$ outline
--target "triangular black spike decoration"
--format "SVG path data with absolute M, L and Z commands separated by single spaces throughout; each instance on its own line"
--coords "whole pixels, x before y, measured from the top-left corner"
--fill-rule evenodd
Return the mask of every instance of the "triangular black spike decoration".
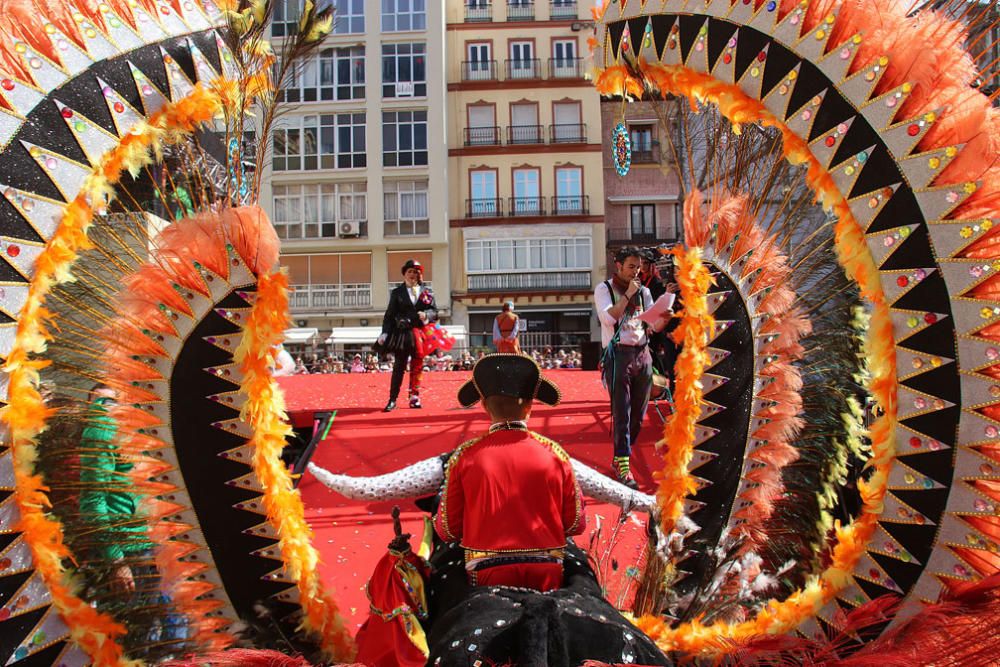
M 670 30 L 675 21 L 672 17 L 658 14 L 651 17 L 652 30 L 654 47 L 658 57 L 662 57 L 669 35 Z
M 642 48 L 645 34 L 645 29 L 649 19 L 645 17 L 629 19 L 627 22 L 629 27 L 630 45 L 633 55 L 637 58 Z
M 619 58 L 619 47 L 626 23 L 625 21 L 620 21 L 608 25 L 608 36 L 610 43 L 611 52 L 614 59 Z

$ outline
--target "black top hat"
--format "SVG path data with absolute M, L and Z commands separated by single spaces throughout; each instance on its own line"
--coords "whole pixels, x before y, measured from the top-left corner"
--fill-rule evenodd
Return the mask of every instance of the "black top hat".
M 406 271 L 410 269 L 416 269 L 422 273 L 423 273 L 423 265 L 418 261 L 414 259 L 408 259 L 402 267 L 401 272 L 405 276 Z
M 500 395 L 525 399 L 530 401 L 536 399 L 549 405 L 557 405 L 561 398 L 559 390 L 552 382 L 542 376 L 538 365 L 532 358 L 518 354 L 491 354 L 480 359 L 473 368 L 473 377 L 462 386 L 458 393 L 458 400 L 463 407 L 470 407 L 483 398 Z

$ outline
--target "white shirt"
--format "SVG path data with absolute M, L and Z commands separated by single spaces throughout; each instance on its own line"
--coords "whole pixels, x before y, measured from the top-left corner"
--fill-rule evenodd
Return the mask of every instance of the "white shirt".
M 609 283 L 601 282 L 594 290 L 594 300 L 598 318 L 601 324 L 602 336 L 602 347 L 606 347 L 613 337 L 618 323 L 608 312 L 619 300 L 624 299 L 624 295 L 615 290 L 615 295 L 613 300 L 608 288 Z M 643 324 L 637 317 L 640 313 L 652 307 L 652 297 L 647 287 L 640 287 L 641 305 L 622 325 L 618 343 L 634 346 L 647 344 L 647 339 Z
M 406 289 L 411 301 L 415 305 L 418 299 L 421 292 L 421 286 L 418 284 L 411 288 L 406 286 Z

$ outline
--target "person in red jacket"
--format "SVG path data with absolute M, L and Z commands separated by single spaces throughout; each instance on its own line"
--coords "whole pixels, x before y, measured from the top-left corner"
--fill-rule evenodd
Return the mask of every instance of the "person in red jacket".
M 581 534 L 586 524 L 581 495 L 568 456 L 556 442 L 528 430 L 527 423 L 534 399 L 556 406 L 561 398 L 557 387 L 543 376 L 537 364 L 529 357 L 513 354 L 493 354 L 479 360 L 473 370 L 473 378 L 460 388 L 458 399 L 465 408 L 481 400 L 492 422 L 487 433 L 458 447 L 447 462 L 441 500 L 434 526 L 444 541 L 461 543 L 470 584 L 485 586 L 514 586 L 546 591 L 561 587 L 563 578 L 562 564 L 567 536 Z

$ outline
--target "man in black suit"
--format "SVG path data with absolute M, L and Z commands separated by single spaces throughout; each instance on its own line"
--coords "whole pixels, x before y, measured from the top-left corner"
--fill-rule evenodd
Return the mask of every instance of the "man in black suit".
M 388 412 L 396 408 L 396 402 L 402 383 L 403 376 L 408 363 L 410 373 L 409 398 L 410 408 L 422 408 L 419 395 L 423 364 L 423 358 L 416 344 L 414 331 L 437 319 L 437 308 L 432 290 L 422 284 L 423 266 L 417 261 L 409 258 L 402 268 L 404 282 L 390 292 L 388 306 L 383 320 L 382 331 L 378 339 L 378 344 L 382 350 L 394 353 L 395 357 L 392 374 L 389 400 L 383 411 Z

